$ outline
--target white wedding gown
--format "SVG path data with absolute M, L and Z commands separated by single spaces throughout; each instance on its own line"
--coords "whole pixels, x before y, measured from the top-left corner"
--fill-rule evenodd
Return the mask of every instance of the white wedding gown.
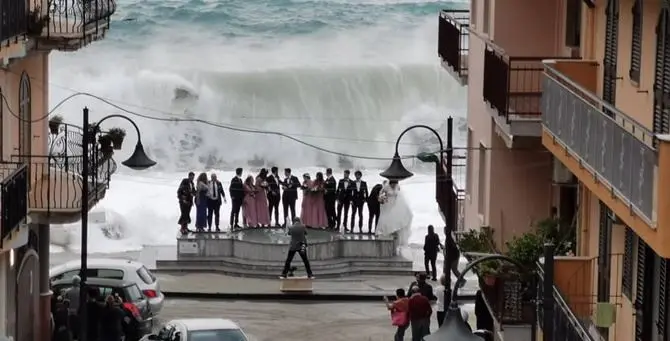
M 381 192 L 386 194 L 386 203 L 381 203 L 379 220 L 376 230 L 376 235 L 385 236 L 390 236 L 395 234 L 399 245 L 407 245 L 410 235 L 410 231 L 413 214 L 402 193 L 398 184 L 394 188 L 387 184 L 383 188 Z

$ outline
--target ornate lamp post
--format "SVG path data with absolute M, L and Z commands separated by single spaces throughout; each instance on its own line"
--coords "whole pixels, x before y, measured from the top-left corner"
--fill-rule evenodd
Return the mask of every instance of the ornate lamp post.
M 100 124 L 104 121 L 111 118 L 120 118 L 124 119 L 132 124 L 136 131 L 138 139 L 133 154 L 126 160 L 121 163 L 127 167 L 136 170 L 144 170 L 157 164 L 146 155 L 141 142 L 141 136 L 139 128 L 133 120 L 126 116 L 117 114 L 108 115 L 92 125 L 89 122 L 89 109 L 84 107 L 83 112 L 82 171 L 81 169 L 82 185 L 81 226 L 81 265 L 80 276 L 81 280 L 80 284 L 79 303 L 80 301 L 79 311 L 80 329 L 79 340 L 83 341 L 87 340 L 86 302 L 87 298 L 86 286 L 87 272 L 88 217 L 89 205 L 88 195 L 89 189 L 89 175 L 90 167 L 89 143 L 92 137 L 95 142 L 95 136 L 99 130 Z
M 509 262 L 515 265 L 521 270 L 526 270 L 524 266 L 515 260 L 503 255 L 496 254 L 482 257 L 475 260 L 468 264 L 461 273 L 452 290 L 451 302 L 447 310 L 443 324 L 435 333 L 425 337 L 425 341 L 483 341 L 482 337 L 475 335 L 470 329 L 467 324 L 463 319 L 460 308 L 457 303 L 458 293 L 458 285 L 464 278 L 465 274 L 477 265 L 483 262 L 491 260 L 501 260 Z M 546 340 L 552 340 L 553 332 L 553 288 L 554 284 L 553 277 L 553 264 L 554 246 L 551 244 L 545 244 L 544 249 L 544 264 L 543 299 L 542 303 L 544 312 L 543 316 L 545 329 L 544 335 Z

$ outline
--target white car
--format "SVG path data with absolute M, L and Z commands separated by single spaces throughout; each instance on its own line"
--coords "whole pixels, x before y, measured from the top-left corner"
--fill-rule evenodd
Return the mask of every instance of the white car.
M 181 319 L 173 320 L 165 324 L 157 334 L 150 334 L 142 338 L 142 341 L 152 340 L 153 341 L 251 341 L 236 323 L 228 319 L 214 318 L 194 318 L 192 319 Z
M 134 261 L 122 259 L 92 258 L 87 260 L 87 277 L 92 278 L 104 278 L 124 280 L 136 283 L 145 296 L 147 297 L 153 314 L 158 314 L 163 306 L 165 296 L 160 290 L 160 286 L 157 278 L 141 263 Z M 74 260 L 55 266 L 50 269 L 50 282 L 65 279 L 70 279 L 79 274 L 81 264 L 79 260 Z

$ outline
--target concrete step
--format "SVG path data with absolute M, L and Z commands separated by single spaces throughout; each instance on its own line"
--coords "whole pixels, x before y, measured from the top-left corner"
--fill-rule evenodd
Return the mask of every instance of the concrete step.
M 214 273 L 239 277 L 260 278 L 265 278 L 276 279 L 281 273 L 283 266 L 277 267 L 274 266 L 265 268 L 259 267 L 252 269 L 234 266 L 208 266 L 186 265 L 181 265 L 177 266 L 163 266 L 158 268 L 155 272 L 160 273 L 177 274 L 200 273 Z M 403 267 L 355 267 L 351 266 L 334 268 L 312 266 L 313 274 L 319 278 L 332 278 L 352 276 L 412 276 L 413 272 L 411 268 Z M 304 275 L 304 268 L 299 260 L 293 264 L 298 267 L 295 275 L 300 276 Z
M 266 271 L 271 270 L 281 270 L 284 264 L 284 260 L 270 261 L 247 260 L 238 258 L 228 257 L 220 257 L 220 258 L 167 260 L 156 260 L 156 268 L 159 270 L 169 267 L 180 267 L 187 266 L 207 268 L 208 267 L 232 267 L 245 269 Z M 343 259 L 319 261 L 310 262 L 313 268 L 326 269 L 342 269 L 352 267 L 361 268 L 393 268 L 412 269 L 413 262 L 401 258 L 393 259 L 363 258 L 359 259 Z M 294 262 L 301 262 L 300 257 L 295 257 Z

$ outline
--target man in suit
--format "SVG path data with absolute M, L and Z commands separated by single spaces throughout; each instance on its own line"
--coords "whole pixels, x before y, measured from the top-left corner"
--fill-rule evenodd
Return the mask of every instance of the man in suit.
M 307 257 L 307 239 L 306 241 L 307 230 L 305 226 L 301 223 L 300 218 L 294 218 L 293 223 L 288 229 L 288 234 L 291 238 L 289 249 L 282 274 L 280 278 L 285 278 L 291 269 L 291 263 L 296 253 L 299 254 L 304 264 L 306 273 L 310 279 L 313 277 L 309 261 Z
M 349 207 L 351 203 L 352 189 L 353 181 L 349 178 L 350 174 L 350 170 L 345 170 L 343 178 L 339 180 L 336 193 L 338 202 L 337 207 L 337 230 L 339 230 L 343 219 L 345 231 L 346 232 L 350 231 L 347 226 L 347 218 L 349 211 Z M 342 212 L 344 208 L 344 215 L 343 217 Z
M 281 183 L 283 189 L 282 200 L 284 216 L 284 227 L 288 226 L 287 222 L 289 211 L 290 211 L 292 222 L 296 217 L 295 210 L 295 206 L 298 196 L 298 190 L 301 186 L 299 179 L 291 174 L 291 169 L 287 167 L 284 171 L 285 179 Z
M 179 202 L 180 210 L 180 217 L 178 223 L 180 226 L 180 233 L 185 234 L 189 233 L 188 226 L 191 222 L 190 213 L 194 202 L 195 188 L 193 182 L 195 176 L 194 172 L 189 172 L 187 178 L 182 179 L 178 189 L 177 194 Z
M 211 232 L 212 230 L 212 221 L 213 219 L 216 228 L 216 232 L 220 232 L 219 224 L 220 220 L 220 209 L 222 202 L 226 202 L 225 192 L 224 191 L 221 182 L 217 178 L 216 174 L 211 174 L 208 191 L 207 214 L 208 231 Z
M 239 217 L 240 209 L 243 203 L 244 198 L 244 194 L 243 181 L 241 178 L 243 170 L 242 168 L 236 168 L 236 174 L 231 180 L 229 188 L 230 197 L 232 202 L 232 206 L 231 210 L 230 221 L 231 230 L 240 228 L 239 221 Z
M 326 169 L 325 191 L 324 195 L 325 209 L 327 217 L 328 223 L 328 228 L 334 229 L 336 225 L 336 210 L 335 205 L 337 198 L 337 182 L 333 176 L 331 168 Z
M 267 196 L 268 200 L 269 214 L 271 220 L 272 216 L 274 210 L 275 224 L 276 226 L 280 226 L 279 219 L 279 205 L 281 198 L 280 184 L 281 180 L 278 174 L 278 167 L 271 167 L 271 173 L 266 179 L 268 186 Z
M 372 234 L 373 218 L 374 220 L 374 225 L 376 229 L 380 213 L 380 208 L 379 195 L 383 187 L 383 184 L 376 184 L 370 192 L 368 197 L 367 204 L 369 214 L 368 225 L 368 234 Z
M 368 191 L 366 182 L 362 180 L 362 172 L 357 170 L 355 173 L 355 179 L 354 183 L 352 187 L 352 194 L 351 198 L 352 202 L 351 227 L 351 231 L 353 232 L 355 223 L 355 217 L 358 212 L 358 221 L 359 233 L 362 233 L 363 219 L 363 208 L 364 204 L 368 198 Z

